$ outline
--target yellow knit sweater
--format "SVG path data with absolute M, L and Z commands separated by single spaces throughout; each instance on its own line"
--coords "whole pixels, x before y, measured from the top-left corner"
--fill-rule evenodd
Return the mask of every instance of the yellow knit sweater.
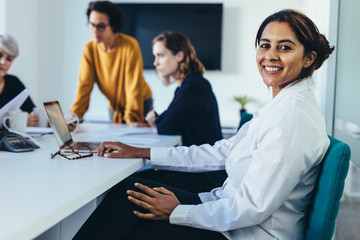
M 79 80 L 75 101 L 70 110 L 76 113 L 81 119 L 89 107 L 90 95 L 95 82 L 101 91 L 108 99 L 110 108 L 115 111 L 114 115 L 113 122 L 119 123 L 124 122 L 128 123 L 133 122 L 139 122 L 144 120 L 144 101 L 150 98 L 152 94 L 150 89 L 143 76 L 143 65 L 142 58 L 139 46 L 135 39 L 125 34 L 117 33 L 118 42 L 116 48 L 109 52 L 104 52 L 101 48 L 99 44 L 93 41 L 89 41 L 85 47 L 81 61 Z

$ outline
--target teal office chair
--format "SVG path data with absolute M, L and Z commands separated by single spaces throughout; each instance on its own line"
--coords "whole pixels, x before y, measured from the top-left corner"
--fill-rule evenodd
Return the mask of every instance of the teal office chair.
M 314 198 L 309 213 L 307 225 L 305 229 L 305 240 L 329 240 L 332 238 L 335 228 L 336 217 L 337 217 L 340 205 L 340 200 L 343 193 L 345 181 L 348 171 L 351 152 L 348 145 L 334 138 L 329 136 L 331 143 L 323 160 L 317 183 L 314 190 Z
M 240 129 L 243 124 L 249 121 L 253 118 L 253 114 L 246 112 L 248 111 L 243 111 L 242 113 L 241 111 L 240 118 L 240 122 L 238 127 L 238 131 Z

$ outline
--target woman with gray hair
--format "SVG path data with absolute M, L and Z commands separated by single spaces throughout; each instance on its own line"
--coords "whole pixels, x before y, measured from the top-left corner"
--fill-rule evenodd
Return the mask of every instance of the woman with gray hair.
M 19 54 L 18 46 L 16 40 L 10 35 L 5 34 L 0 36 L 0 109 L 9 102 L 25 89 L 25 87 L 21 81 L 15 76 L 7 74 L 14 60 Z M 31 112 L 34 110 L 35 106 L 33 102 L 29 96 L 21 106 L 20 108 L 21 110 L 29 113 L 28 117 L 27 126 L 38 126 L 39 122 L 39 118 L 38 114 Z

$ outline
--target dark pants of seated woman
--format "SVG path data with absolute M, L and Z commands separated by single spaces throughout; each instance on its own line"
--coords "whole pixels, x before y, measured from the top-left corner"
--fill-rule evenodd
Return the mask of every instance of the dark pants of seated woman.
M 198 240 L 202 239 L 211 240 L 219 240 L 226 239 L 221 233 L 217 232 L 194 228 L 170 224 L 169 221 L 147 220 L 139 218 L 133 214 L 133 210 L 136 209 L 142 212 L 146 212 L 146 210 L 136 206 L 127 199 L 126 190 L 130 189 L 140 191 L 133 186 L 135 182 L 141 183 L 152 188 L 162 186 L 173 192 L 177 197 L 181 204 L 200 204 L 201 202 L 197 194 L 152 181 L 134 177 L 129 177 L 112 188 L 98 207 L 81 228 L 74 238 L 75 240 L 86 239 L 105 239 L 109 240 L 113 239 L 140 240 L 146 239 L 169 240 L 181 240 L 185 239 L 190 240 Z
M 196 193 L 203 192 L 208 192 L 215 188 L 222 186 L 227 177 L 226 171 L 224 170 L 197 173 L 183 172 L 172 171 L 162 170 L 156 170 L 150 169 L 133 174 L 134 177 L 138 177 L 144 179 L 151 180 L 169 185 L 184 190 Z

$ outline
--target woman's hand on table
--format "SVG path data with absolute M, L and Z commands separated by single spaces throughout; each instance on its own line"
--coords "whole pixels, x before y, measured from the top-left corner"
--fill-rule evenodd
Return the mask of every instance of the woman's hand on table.
M 109 158 L 143 158 L 150 159 L 150 148 L 139 148 L 127 145 L 120 142 L 103 142 L 99 147 L 98 152 L 98 156 L 101 156 Z
M 131 127 L 151 127 L 148 123 L 138 122 L 134 122 L 126 124 Z
M 27 122 L 27 126 L 30 127 L 38 127 L 39 125 L 39 115 L 36 113 L 31 113 L 29 114 L 28 115 Z
M 148 112 L 145 118 L 146 122 L 148 122 L 148 124 L 152 127 L 157 128 L 156 124 L 155 122 L 158 117 L 158 115 L 155 110 L 152 110 Z
M 75 122 L 71 122 L 73 123 L 68 123 L 67 125 L 69 132 L 75 132 L 75 131 L 77 128 L 77 123 Z
M 85 121 L 82 119 L 78 119 L 77 116 L 66 120 L 68 129 L 71 133 L 73 133 L 77 132 L 78 128 L 79 125 Z

